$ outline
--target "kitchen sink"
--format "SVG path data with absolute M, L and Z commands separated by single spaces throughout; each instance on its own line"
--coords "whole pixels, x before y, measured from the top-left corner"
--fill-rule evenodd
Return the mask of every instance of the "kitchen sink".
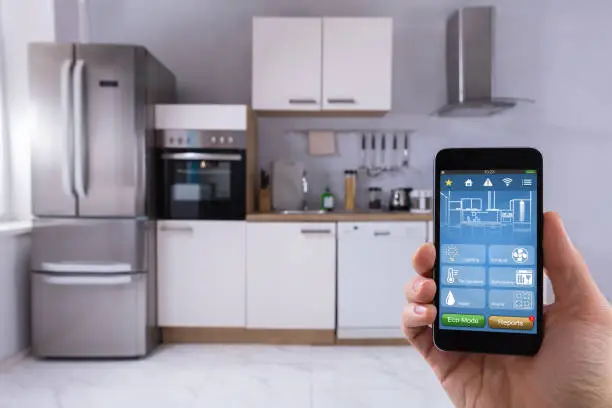
M 325 214 L 328 212 L 324 210 L 284 210 L 279 212 L 279 214 L 287 215 L 291 215 L 296 214 L 296 215 L 307 214 Z

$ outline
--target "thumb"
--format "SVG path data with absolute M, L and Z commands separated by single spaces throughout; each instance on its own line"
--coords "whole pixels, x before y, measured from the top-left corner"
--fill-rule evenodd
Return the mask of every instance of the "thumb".
M 576 304 L 600 294 L 581 255 L 573 245 L 568 236 L 560 216 L 554 212 L 544 213 L 543 238 L 544 266 L 551 281 L 555 296 L 555 302 Z

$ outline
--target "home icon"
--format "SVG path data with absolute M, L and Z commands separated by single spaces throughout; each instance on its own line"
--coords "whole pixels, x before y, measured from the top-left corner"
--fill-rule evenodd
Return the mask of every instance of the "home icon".
M 468 187 L 472 187 L 473 183 L 471 179 L 467 179 L 465 182 L 465 186 Z

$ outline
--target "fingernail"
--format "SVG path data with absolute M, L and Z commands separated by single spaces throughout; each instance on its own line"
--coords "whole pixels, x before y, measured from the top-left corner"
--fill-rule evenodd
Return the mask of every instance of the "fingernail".
M 427 307 L 422 305 L 418 305 L 418 303 L 416 306 L 415 304 L 413 309 L 415 314 L 418 315 L 424 315 L 427 311 Z
M 418 279 L 413 282 L 413 288 L 414 292 L 419 292 L 424 283 L 424 280 Z

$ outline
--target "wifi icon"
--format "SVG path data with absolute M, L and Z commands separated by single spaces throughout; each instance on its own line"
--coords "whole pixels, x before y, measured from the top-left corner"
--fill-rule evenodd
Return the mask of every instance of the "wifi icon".
M 508 188 L 510 184 L 511 184 L 513 180 L 510 178 L 506 178 L 502 179 L 503 182 Z

